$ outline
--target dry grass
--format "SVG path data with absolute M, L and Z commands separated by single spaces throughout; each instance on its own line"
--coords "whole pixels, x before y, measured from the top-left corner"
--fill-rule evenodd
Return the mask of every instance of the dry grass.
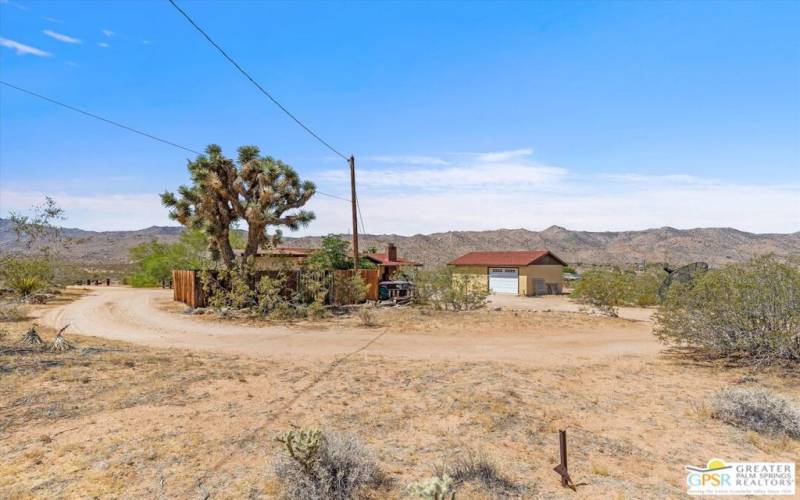
M 566 496 L 552 470 L 557 460 L 557 429 L 568 428 L 571 472 L 574 481 L 589 483 L 578 490 L 581 498 L 680 498 L 685 492 L 683 466 L 718 457 L 740 460 L 799 461 L 800 445 L 796 440 L 747 433 L 710 418 L 705 404 L 717 391 L 747 375 L 745 370 L 686 358 L 623 356 L 611 362 L 544 368 L 515 364 L 387 359 L 363 354 L 350 358 L 322 377 L 327 367 L 303 359 L 251 358 L 142 347 L 90 337 L 66 336 L 78 348 L 62 354 L 45 350 L 11 351 L 27 324 L 4 325 L 12 333 L 0 343 L 0 498 L 109 497 L 167 497 L 272 498 L 283 493 L 271 465 L 282 445 L 274 439 L 293 424 L 357 435 L 373 453 L 380 469 L 394 480 L 393 486 L 372 493 L 372 498 L 399 498 L 405 485 L 432 475 L 436 466 L 476 449 L 487 454 L 498 467 L 497 477 L 536 497 Z M 463 322 L 467 331 L 515 322 L 507 313 L 433 314 L 397 308 L 381 314 L 380 323 L 422 330 L 421 320 L 432 329 L 442 322 Z M 796 399 L 800 393 L 800 381 L 793 373 L 760 372 L 758 382 Z M 604 318 L 554 313 L 525 316 L 521 321 L 554 324 L 572 321 L 623 321 Z M 477 476 L 459 491 L 459 498 L 492 498 Z M 52 341 L 55 331 L 40 329 L 44 342 Z

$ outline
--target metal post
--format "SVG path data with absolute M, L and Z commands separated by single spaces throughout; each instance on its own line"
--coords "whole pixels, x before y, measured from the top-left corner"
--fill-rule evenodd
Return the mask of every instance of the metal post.
M 353 228 L 352 239 L 354 265 L 354 269 L 359 269 L 360 264 L 358 240 L 357 207 L 355 171 L 355 159 L 352 155 L 349 159 L 351 186 L 351 197 L 352 219 Z
M 563 474 L 561 477 L 561 483 L 562 487 L 566 487 L 568 485 L 568 466 L 567 451 L 566 430 L 559 430 L 559 440 L 560 458 L 560 462 L 564 470 L 567 474 Z

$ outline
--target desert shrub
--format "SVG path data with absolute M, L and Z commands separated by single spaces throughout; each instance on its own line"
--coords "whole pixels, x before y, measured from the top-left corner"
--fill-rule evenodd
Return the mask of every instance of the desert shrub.
M 762 388 L 749 388 L 736 387 L 726 389 L 715 396 L 712 402 L 712 416 L 732 425 L 753 431 L 784 435 L 794 438 L 800 438 L 800 408 L 788 399 Z
M 617 316 L 617 307 L 625 305 L 647 306 L 658 304 L 658 290 L 666 276 L 666 272 L 661 269 L 652 267 L 638 273 L 631 271 L 623 271 L 610 268 L 598 267 L 586 271 L 576 283 L 572 293 L 572 297 L 589 304 L 606 314 L 612 316 Z
M 377 319 L 374 307 L 363 307 L 358 309 L 357 315 L 362 325 L 368 327 L 372 327 L 377 325 Z
M 367 286 L 360 274 L 356 274 L 346 277 L 334 277 L 333 293 L 336 303 L 344 305 L 361 303 L 365 300 L 367 291 Z
M 412 274 L 411 279 L 415 285 L 415 302 L 421 305 L 429 305 L 438 310 L 445 310 L 462 311 L 478 309 L 485 305 L 488 294 L 486 287 L 479 284 L 466 275 L 455 273 L 448 266 L 437 269 L 429 270 L 417 270 Z
M 126 283 L 134 287 L 150 287 L 159 286 L 162 281 L 171 279 L 173 269 L 197 269 L 203 267 L 207 263 L 205 256 L 207 243 L 205 234 L 199 230 L 187 230 L 182 233 L 179 241 L 175 243 L 164 243 L 154 240 L 134 246 L 129 251 L 131 260 L 133 264 L 133 271 L 125 279 Z
M 605 268 L 595 268 L 585 272 L 574 286 L 572 297 L 589 304 L 598 309 L 605 314 L 616 317 L 618 315 L 617 307 L 623 305 L 627 292 L 628 280 L 625 273 L 616 270 Z
M 7 322 L 15 322 L 24 320 L 27 316 L 26 312 L 21 304 L 16 302 L 1 301 L 0 304 L 0 321 Z
M 797 262 L 781 260 L 773 256 L 763 256 L 742 264 L 734 264 L 705 273 L 689 285 L 677 283 L 670 287 L 665 300 L 656 316 L 655 333 L 662 341 L 699 347 L 720 356 L 734 356 L 761 364 L 800 360 L 800 267 Z
M 380 485 L 383 480 L 383 476 L 370 452 L 352 435 L 336 433 L 323 433 L 316 429 L 303 429 L 296 431 L 289 431 L 281 440 L 285 446 L 274 462 L 274 470 L 283 487 L 283 494 L 285 498 L 301 500 L 319 500 L 324 499 L 341 500 L 354 498 L 361 490 Z
M 523 487 L 506 478 L 500 471 L 496 464 L 489 460 L 485 455 L 468 452 L 461 455 L 451 462 L 443 466 L 436 472 L 439 477 L 446 475 L 453 479 L 453 488 L 457 489 L 466 483 L 475 482 L 494 496 L 504 496 L 517 495 L 523 492 Z
M 7 254 L 0 257 L 0 280 L 4 286 L 11 289 L 17 294 L 24 297 L 50 285 L 54 280 L 54 271 L 52 263 L 46 256 L 35 257 Z

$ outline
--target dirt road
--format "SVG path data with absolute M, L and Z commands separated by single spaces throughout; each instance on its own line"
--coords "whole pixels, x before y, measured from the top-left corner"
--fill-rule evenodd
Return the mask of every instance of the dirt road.
M 613 358 L 625 355 L 655 355 L 661 347 L 652 335 L 650 322 L 619 321 L 612 327 L 582 323 L 574 327 L 546 331 L 505 333 L 496 331 L 462 336 L 454 332 L 406 332 L 383 328 L 292 326 L 253 326 L 215 321 L 202 317 L 185 315 L 163 308 L 171 300 L 171 291 L 165 290 L 97 287 L 77 301 L 50 310 L 41 317 L 41 322 L 54 327 L 70 324 L 70 332 L 83 335 L 98 336 L 159 347 L 178 347 L 252 356 L 301 356 L 305 358 L 333 358 L 357 351 L 369 354 L 397 358 L 461 361 L 499 361 L 529 363 L 540 365 L 582 364 L 590 359 Z

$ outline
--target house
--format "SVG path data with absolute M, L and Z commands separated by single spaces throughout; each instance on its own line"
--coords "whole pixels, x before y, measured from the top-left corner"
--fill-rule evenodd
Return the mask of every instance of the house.
M 255 258 L 255 269 L 259 270 L 298 269 L 308 257 L 312 255 L 316 250 L 312 248 L 294 247 L 278 247 L 259 251 Z M 237 252 L 237 256 L 241 255 L 241 252 Z
M 300 268 L 308 257 L 315 253 L 319 249 L 299 247 L 277 247 L 260 251 L 255 257 L 255 269 L 262 270 L 295 269 Z M 390 243 L 386 248 L 385 252 L 363 254 L 363 258 L 373 263 L 380 271 L 380 281 L 391 279 L 400 268 L 408 266 L 422 266 L 419 263 L 402 258 L 397 255 L 397 247 Z
M 380 253 L 368 253 L 363 256 L 376 265 L 380 271 L 380 281 L 390 280 L 397 271 L 403 267 L 421 267 L 422 264 L 398 257 L 397 252 L 397 247 L 392 243 L 388 243 L 385 252 Z
M 462 275 L 467 277 L 477 286 L 487 290 L 491 293 L 499 293 L 529 296 L 561 293 L 563 288 L 562 271 L 567 264 L 553 253 L 546 250 L 533 251 L 473 252 L 459 257 L 448 264 L 455 275 Z

